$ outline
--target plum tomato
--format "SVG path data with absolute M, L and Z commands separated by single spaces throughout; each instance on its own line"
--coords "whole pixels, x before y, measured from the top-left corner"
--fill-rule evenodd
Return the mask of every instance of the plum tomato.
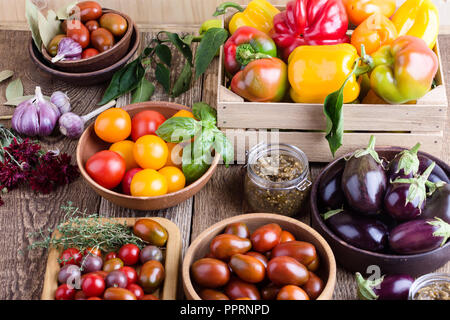
M 114 13 L 106 13 L 100 17 L 100 26 L 110 31 L 114 36 L 119 37 L 123 36 L 126 32 L 128 27 L 127 21 L 125 18 L 118 14 Z
M 310 299 L 315 300 L 322 292 L 324 288 L 324 282 L 316 275 L 312 272 L 310 270 L 309 274 L 309 278 L 308 280 L 302 287 L 305 291 L 309 297 Z
M 253 284 L 251 284 L 236 278 L 232 278 L 227 284 L 224 289 L 225 294 L 232 300 L 243 298 L 248 298 L 252 300 L 260 300 L 261 298 L 258 288 Z
M 183 147 L 181 144 L 173 143 L 167 143 L 168 149 L 168 157 L 167 161 L 166 166 L 171 166 L 181 168 L 182 166 L 182 161 Z
M 309 266 L 312 265 L 313 269 L 316 269 L 315 263 L 318 258 L 315 247 L 311 243 L 300 241 L 291 241 L 289 242 L 281 243 L 276 246 L 272 251 L 272 258 L 283 256 L 287 256 L 291 257 L 295 259 L 299 262 L 304 265 L 310 270 L 311 270 Z
M 282 287 L 277 296 L 277 300 L 310 300 L 307 294 L 304 290 L 297 286 L 293 285 L 287 285 L 287 286 Z
M 78 249 L 74 248 L 69 248 L 65 250 L 64 250 L 59 258 L 61 268 L 63 266 L 72 264 L 80 266 L 82 259 L 82 255 L 80 251 Z
M 139 247 L 134 244 L 124 244 L 120 249 L 118 253 L 118 258 L 120 258 L 124 263 L 124 264 L 129 266 L 131 265 L 135 265 L 139 260 L 140 251 Z
M 55 36 L 48 45 L 47 48 L 48 53 L 53 57 L 57 55 L 59 44 L 62 39 L 66 37 L 66 35 L 64 34 L 59 34 Z
M 261 289 L 261 296 L 263 300 L 276 300 L 278 294 L 281 288 L 280 287 L 273 284 L 274 283 L 269 283 L 269 284 Z
M 296 240 L 294 236 L 290 232 L 283 230 L 281 234 L 280 244 L 281 243 L 287 242 L 291 241 L 295 241 Z
M 123 272 L 119 270 L 115 270 L 111 272 L 110 272 L 105 279 L 105 283 L 107 288 L 114 287 L 122 288 L 126 288 L 128 284 L 128 280 L 127 277 L 124 272 Z
M 136 283 L 137 281 L 138 276 L 136 271 L 134 268 L 127 266 L 125 266 L 119 269 L 119 271 L 123 272 L 126 276 L 128 285 L 131 284 Z
M 232 234 L 237 236 L 241 238 L 248 238 L 250 237 L 250 233 L 248 228 L 246 224 L 241 222 L 238 222 L 230 224 L 225 228 L 224 234 Z
M 138 285 L 134 283 L 132 283 L 128 285 L 126 289 L 133 293 L 139 301 L 140 300 L 144 297 L 145 294 L 142 288 Z
M 104 299 L 107 300 L 137 300 L 137 297 L 130 291 L 124 288 L 112 287 L 111 287 L 107 289 L 106 290 L 104 294 Z
M 143 296 L 141 300 L 160 300 L 157 297 L 151 294 L 147 294 Z
M 76 291 L 73 287 L 69 286 L 66 284 L 61 284 L 57 289 L 55 295 L 55 299 L 58 300 L 74 300 L 76 292 Z
M 76 4 L 77 9 L 76 7 L 71 11 L 71 15 L 80 15 L 79 18 L 82 22 L 85 22 L 91 20 L 95 20 L 99 19 L 102 15 L 102 8 L 98 2 L 94 1 L 83 1 Z
M 246 255 L 251 256 L 257 259 L 263 264 L 265 268 L 267 268 L 268 260 L 263 254 L 253 251 L 249 251 L 251 252 L 247 252 Z
M 131 132 L 131 119 L 128 113 L 124 110 L 120 108 L 111 108 L 101 113 L 97 118 L 95 122 L 95 131 L 98 137 L 106 142 L 113 143 L 117 142 L 122 141 L 128 138 Z
M 92 48 L 88 48 L 84 50 L 83 50 L 81 58 L 83 59 L 87 59 L 95 56 L 101 53 L 96 49 Z
M 183 173 L 179 168 L 170 166 L 167 166 L 157 171 L 161 174 L 166 178 L 168 185 L 168 193 L 173 193 L 183 189 L 185 187 L 186 183 L 186 179 Z
M 162 168 L 166 165 L 169 153 L 167 145 L 165 141 L 159 137 L 154 135 L 146 135 L 139 138 L 136 142 L 133 150 L 134 158 L 141 168 L 158 170 Z
M 83 253 L 83 256 L 85 256 L 89 254 L 90 255 L 94 255 L 100 257 L 102 257 L 102 254 L 101 250 L 97 247 L 98 248 L 94 248 L 88 247 L 90 248 L 85 249 Z
M 143 289 L 145 293 L 152 293 L 156 291 L 161 285 L 164 280 L 165 276 L 165 271 L 163 266 L 160 262 L 156 261 L 147 261 L 141 268 L 138 279 L 138 283 Z
M 230 300 L 225 294 L 219 291 L 210 289 L 204 289 L 200 292 L 199 296 L 200 296 L 202 300 Z
M 116 187 L 120 184 L 123 179 L 125 172 L 126 166 L 125 161 L 120 155 L 115 152 L 105 150 L 97 153 L 90 158 L 88 160 L 86 164 L 86 170 L 89 175 L 92 179 L 103 187 L 108 189 L 112 189 Z
M 105 257 L 105 261 L 111 260 L 112 259 L 117 258 L 117 253 L 115 252 L 109 252 Z
M 265 278 L 265 266 L 260 260 L 255 257 L 249 255 L 239 254 L 234 254 L 230 260 L 229 265 L 233 271 L 240 279 L 249 283 L 258 283 L 262 282 Z
M 168 236 L 167 230 L 160 224 L 156 221 L 152 219 L 140 219 L 133 225 L 133 230 L 134 234 L 151 245 L 154 245 L 160 247 L 164 246 L 167 242 Z
M 121 259 L 117 258 L 115 258 L 105 261 L 104 265 L 103 266 L 103 271 L 108 272 L 108 273 L 113 271 L 121 269 L 124 265 L 123 261 Z
M 91 35 L 91 45 L 101 53 L 111 49 L 115 44 L 115 40 L 113 35 L 111 32 L 104 28 L 98 28 L 98 29 L 92 32 Z
M 301 286 L 308 282 L 309 277 L 309 273 L 306 267 L 295 259 L 291 257 L 285 256 L 279 256 L 281 257 L 276 257 L 270 260 L 267 267 L 267 274 L 270 281 L 277 285 L 283 286 L 284 285 L 292 285 Z
M 213 255 L 217 258 L 223 260 L 228 260 L 232 256 L 239 253 L 243 254 L 249 251 L 252 246 L 250 240 L 245 238 L 241 238 L 235 235 L 229 234 L 220 234 L 213 239 L 210 244 L 210 250 Z
M 168 190 L 168 183 L 166 177 L 156 171 L 152 169 L 146 169 L 136 173 L 133 177 L 130 186 L 130 191 L 132 196 L 139 197 L 152 197 L 159 196 L 167 194 Z
M 278 224 L 272 223 L 273 224 L 268 224 L 260 227 L 252 233 L 251 237 L 250 237 L 252 244 L 254 250 L 261 253 L 264 253 L 271 250 L 280 243 L 282 230 Z
M 124 141 L 120 141 L 115 143 L 110 146 L 109 150 L 118 153 L 125 160 L 126 166 L 126 171 L 128 171 L 134 168 L 138 168 L 139 166 L 135 160 L 134 158 L 133 151 L 135 143 L 133 141 L 125 140 Z
M 98 297 L 102 295 L 105 290 L 105 280 L 101 277 L 97 275 L 93 274 L 90 274 L 83 278 L 81 286 L 84 293 L 87 297 Z
M 141 137 L 147 135 L 156 135 L 156 132 L 160 125 L 164 123 L 166 119 L 162 114 L 157 111 L 147 110 L 139 113 L 134 116 L 132 120 L 132 131 L 131 136 L 133 141 L 137 141 Z
M 226 284 L 227 284 L 230 278 L 230 270 L 227 264 L 221 260 L 210 258 L 204 258 L 196 261 L 192 264 L 191 269 L 191 273 L 194 280 L 197 284 L 203 287 L 212 289 L 224 286 Z
M 96 20 L 90 20 L 86 22 L 85 25 L 89 31 L 91 33 L 96 30 L 100 27 L 99 22 Z
M 91 40 L 89 31 L 84 24 L 79 21 L 72 21 L 68 23 L 67 24 L 67 34 L 66 32 L 67 37 L 77 42 L 81 45 L 83 49 L 87 48 L 89 45 Z
M 139 168 L 135 168 L 126 172 L 122 181 L 122 192 L 127 195 L 131 195 L 131 191 L 130 189 L 132 180 L 135 174 L 143 170 L 144 169 Z

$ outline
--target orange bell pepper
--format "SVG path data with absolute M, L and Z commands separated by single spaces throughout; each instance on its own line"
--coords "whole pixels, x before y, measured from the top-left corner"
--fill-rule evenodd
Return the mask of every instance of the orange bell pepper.
M 346 8 L 347 14 L 351 23 L 357 26 L 360 24 L 370 16 L 375 13 L 380 13 L 389 19 L 393 15 L 396 9 L 396 0 L 342 0 Z

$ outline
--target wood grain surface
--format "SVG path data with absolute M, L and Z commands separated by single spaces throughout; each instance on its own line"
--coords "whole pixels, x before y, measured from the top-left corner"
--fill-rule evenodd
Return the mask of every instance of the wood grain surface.
M 220 167 L 204 189 L 193 198 L 173 208 L 154 212 L 141 212 L 120 208 L 98 197 L 81 178 L 71 185 L 60 189 L 55 193 L 45 196 L 34 193 L 27 189 L 16 190 L 3 196 L 5 203 L 0 209 L 0 299 L 39 299 L 41 295 L 48 250 L 28 251 L 29 239 L 27 234 L 41 229 L 54 228 L 63 216 L 59 207 L 69 201 L 82 208 L 86 208 L 90 212 L 97 212 L 106 217 L 163 217 L 171 220 L 177 224 L 181 231 L 183 243 L 182 253 L 184 254 L 190 242 L 201 232 L 214 223 L 228 217 L 248 212 L 243 197 L 242 166 Z M 79 114 L 85 114 L 95 108 L 96 103 L 100 100 L 106 86 L 82 87 L 73 87 L 53 79 L 35 68 L 29 59 L 26 48 L 30 34 L 23 31 L 0 31 L 0 70 L 9 69 L 16 71 L 15 77 L 20 77 L 24 84 L 26 95 L 33 94 L 35 86 L 40 85 L 46 95 L 57 90 L 66 91 L 71 98 L 74 111 Z M 194 83 L 193 87 L 181 97 L 174 99 L 165 94 L 159 85 L 152 100 L 168 100 L 190 106 L 195 102 L 204 101 L 215 106 L 217 83 L 217 59 L 203 77 Z M 356 299 L 356 292 L 352 275 L 339 268 L 334 299 Z M 76 142 L 55 135 L 41 140 L 45 149 L 57 149 L 75 155 Z M 450 98 L 450 36 L 440 36 L 441 50 L 447 84 L 447 94 Z M 13 114 L 13 109 L 2 105 L 5 101 L 5 93 L 6 83 L 1 83 L 0 88 L 0 115 Z M 446 151 L 445 161 L 450 162 L 450 136 L 448 132 L 450 124 L 447 120 L 447 127 L 443 145 Z M 323 165 L 311 164 L 312 178 L 317 176 Z M 143 44 L 148 43 L 155 34 L 143 33 Z M 309 212 L 304 212 L 299 219 L 309 224 Z M 119 105 L 127 105 L 131 98 L 127 96 L 120 99 Z M 178 62 L 181 58 L 177 53 L 174 57 L 174 65 L 183 66 Z M 440 271 L 450 272 L 450 263 Z M 181 287 L 177 296 L 183 298 Z M 2 122 L 6 127 L 11 125 L 7 122 Z

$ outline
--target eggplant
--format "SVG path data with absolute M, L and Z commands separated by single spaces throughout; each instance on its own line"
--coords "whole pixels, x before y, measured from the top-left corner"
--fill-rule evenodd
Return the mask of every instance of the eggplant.
M 387 175 L 390 181 L 392 181 L 399 177 L 406 178 L 413 178 L 415 174 L 417 174 L 419 170 L 419 164 L 420 162 L 417 153 L 420 147 L 420 142 L 413 147 L 413 148 L 409 150 L 405 150 L 398 153 L 390 163 Z
M 422 213 L 422 217 L 427 219 L 431 219 L 435 217 L 441 218 L 443 220 L 448 223 L 450 223 L 450 184 L 444 184 L 443 186 L 437 187 L 436 191 L 432 195 L 431 197 L 427 199 L 426 204 Z
M 362 300 L 408 300 L 409 291 L 415 279 L 409 275 L 403 274 L 384 276 L 376 280 L 364 279 L 360 273 L 356 273 L 356 280 L 358 287 L 358 297 Z
M 343 173 L 341 186 L 348 204 L 352 209 L 361 213 L 370 215 L 380 212 L 383 206 L 383 201 L 387 186 L 387 177 L 381 161 L 377 153 L 374 149 L 375 145 L 375 137 L 371 136 L 368 148 L 363 150 L 357 150 L 347 162 Z
M 339 209 L 330 211 L 323 215 L 326 224 L 336 235 L 344 241 L 358 248 L 374 252 L 381 252 L 387 247 L 388 241 L 388 229 L 386 225 L 380 221 L 372 217 L 362 216 L 348 210 Z
M 450 183 L 450 180 L 446 173 L 440 166 L 436 164 L 433 170 L 428 178 L 429 181 L 434 183 L 441 182 Z M 433 161 L 427 157 L 422 155 L 418 155 L 419 161 L 419 173 L 422 174 L 430 166 Z
M 319 194 L 320 204 L 323 209 L 336 209 L 340 208 L 344 205 L 345 197 L 343 192 L 341 188 L 341 183 L 345 162 L 339 162 L 328 171 L 327 174 L 322 177 L 318 188 Z
M 437 218 L 432 219 L 419 219 L 406 222 L 399 225 L 391 231 L 389 238 L 389 245 L 394 252 L 407 255 L 428 252 L 444 245 L 450 236 L 450 225 L 441 219 Z

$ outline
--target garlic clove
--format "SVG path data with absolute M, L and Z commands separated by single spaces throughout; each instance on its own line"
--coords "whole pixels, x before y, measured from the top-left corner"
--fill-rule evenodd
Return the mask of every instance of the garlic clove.
M 39 131 L 39 120 L 38 111 L 36 107 L 33 103 L 30 103 L 24 110 L 24 111 L 18 122 L 19 124 L 19 128 L 18 132 L 29 136 L 34 136 L 38 135 Z
M 71 111 L 71 108 L 70 99 L 66 93 L 59 91 L 57 91 L 52 94 L 51 98 L 51 102 L 58 108 L 61 114 L 64 114 Z

